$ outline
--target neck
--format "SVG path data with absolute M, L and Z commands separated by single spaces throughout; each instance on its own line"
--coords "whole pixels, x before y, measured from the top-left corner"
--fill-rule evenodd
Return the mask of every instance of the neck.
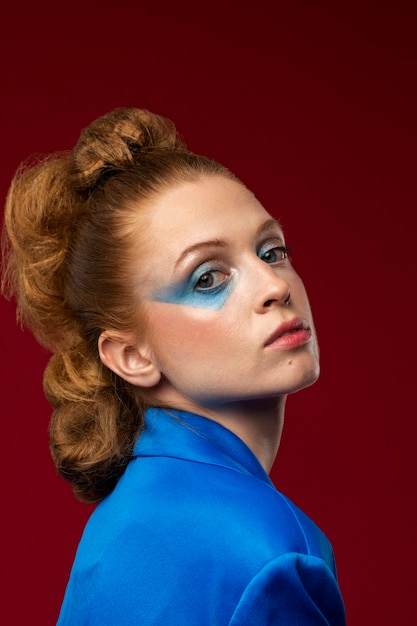
M 226 406 L 214 411 L 210 410 L 207 416 L 221 424 L 242 439 L 255 455 L 265 470 L 269 474 L 278 451 L 283 427 L 286 395 L 279 398 L 247 401 Z
M 277 398 L 234 402 L 214 407 L 203 406 L 192 401 L 185 401 L 183 397 L 179 402 L 167 402 L 174 408 L 192 412 L 217 422 L 238 436 L 253 452 L 266 472 L 269 474 L 277 454 L 280 442 L 284 419 L 286 396 L 281 396 Z

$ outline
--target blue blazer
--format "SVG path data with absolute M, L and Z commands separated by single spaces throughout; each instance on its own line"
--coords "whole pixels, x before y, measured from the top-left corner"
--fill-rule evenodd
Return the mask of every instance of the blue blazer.
M 344 606 L 338 586 L 332 549 L 326 537 L 308 517 L 276 489 L 252 452 L 239 438 L 222 426 L 203 417 L 181 411 L 152 408 L 147 411 L 145 428 L 135 445 L 133 458 L 113 492 L 98 505 L 87 524 L 78 548 L 58 622 L 58 626 L 136 626 L 140 625 L 187 626 L 264 625 L 341 626 L 345 624 Z

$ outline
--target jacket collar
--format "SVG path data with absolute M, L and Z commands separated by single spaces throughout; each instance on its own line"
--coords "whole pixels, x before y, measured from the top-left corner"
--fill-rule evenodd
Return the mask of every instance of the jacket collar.
M 194 414 L 183 411 L 165 408 L 153 408 L 146 410 L 145 421 L 145 428 L 140 434 L 133 451 L 133 458 L 149 456 L 161 456 L 170 457 L 225 467 L 253 476 L 267 483 L 275 488 L 269 477 L 253 453 L 245 443 L 233 433 L 213 420 Z

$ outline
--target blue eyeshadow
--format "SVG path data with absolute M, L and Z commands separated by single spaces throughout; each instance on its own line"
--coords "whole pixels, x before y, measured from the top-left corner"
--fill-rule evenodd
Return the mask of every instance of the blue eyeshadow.
M 205 289 L 195 289 L 194 283 L 187 280 L 170 286 L 158 289 L 151 299 L 154 301 L 203 308 L 218 310 L 222 308 L 229 296 L 232 286 L 232 280 L 229 278 L 216 287 Z

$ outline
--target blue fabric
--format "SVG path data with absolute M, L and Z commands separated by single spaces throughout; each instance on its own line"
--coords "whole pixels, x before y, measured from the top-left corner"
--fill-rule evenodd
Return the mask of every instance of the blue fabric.
M 234 626 L 264 625 L 343 626 L 345 622 L 344 606 L 338 586 L 332 549 L 326 537 L 308 517 L 276 489 L 254 455 L 240 439 L 217 423 L 196 415 L 173 410 L 149 409 L 146 416 L 146 427 L 134 447 L 134 457 L 113 492 L 96 508 L 87 524 L 77 552 L 58 622 L 59 626 L 165 625 Z

